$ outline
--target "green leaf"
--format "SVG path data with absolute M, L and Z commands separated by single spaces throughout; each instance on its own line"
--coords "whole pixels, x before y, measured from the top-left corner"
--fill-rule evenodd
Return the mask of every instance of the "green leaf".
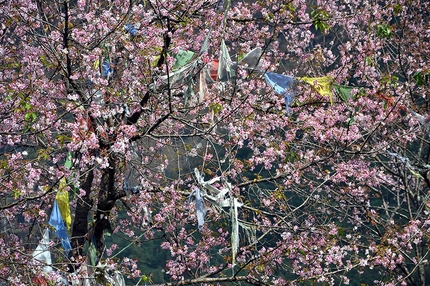
M 413 76 L 418 86 L 422 86 L 426 84 L 429 80 L 430 76 L 430 70 L 426 71 L 424 71 L 416 72 Z
M 383 38 L 390 38 L 392 36 L 390 27 L 388 25 L 384 24 L 379 24 L 377 27 L 377 33 L 378 37 Z
M 347 126 L 351 126 L 354 125 L 355 119 L 353 117 L 349 117 L 346 121 Z
M 217 103 L 213 105 L 213 110 L 215 114 L 219 113 L 223 108 L 221 104 Z
M 315 27 L 316 30 L 320 30 L 324 33 L 328 30 L 330 29 L 330 25 L 326 22 L 330 19 L 330 14 L 326 11 L 319 8 L 318 8 L 311 11 L 311 18 L 313 19 L 313 23 Z
M 16 189 L 13 190 L 14 198 L 17 199 L 20 197 L 21 193 L 21 191 Z
M 402 10 L 402 6 L 398 4 L 394 4 L 393 11 L 395 15 L 398 15 Z
M 36 120 L 37 116 L 35 112 L 28 112 L 30 113 L 26 113 L 24 117 L 24 120 L 28 122 L 34 122 Z
M 366 65 L 370 66 L 374 66 L 375 64 L 374 60 L 370 57 L 366 57 L 365 60 Z

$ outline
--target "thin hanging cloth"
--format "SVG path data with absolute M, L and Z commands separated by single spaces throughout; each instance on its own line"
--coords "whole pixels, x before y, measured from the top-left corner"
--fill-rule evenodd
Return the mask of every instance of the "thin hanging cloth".
M 205 70 L 203 69 L 201 70 L 200 70 L 198 78 L 198 90 L 199 88 L 198 94 L 199 92 L 198 102 L 201 103 L 205 101 L 205 100 L 209 100 L 207 83 L 206 81 L 206 77 Z
M 60 238 L 62 244 L 67 256 L 69 252 L 72 248 L 69 239 L 67 235 L 66 228 L 63 220 L 58 206 L 57 201 L 54 201 L 54 205 L 51 214 L 49 222 L 50 225 L 55 228 L 55 233 L 58 238 Z
M 111 63 L 107 60 L 103 60 L 101 68 L 102 73 L 102 77 L 109 79 L 112 75 L 114 71 L 115 70 L 111 67 Z
M 231 242 L 232 246 L 232 264 L 235 265 L 237 252 L 239 247 L 239 236 L 238 234 L 239 230 L 238 215 L 237 202 L 238 204 L 237 198 L 232 198 L 233 203 L 232 204 L 231 212 L 232 226 Z
M 290 105 L 294 98 L 293 86 L 294 82 L 294 77 L 270 72 L 266 72 L 265 75 L 266 82 L 273 88 L 275 92 L 281 95 L 284 95 L 286 104 L 286 110 L 288 113 Z
M 328 96 L 330 99 L 330 103 L 333 104 L 333 96 L 332 91 L 333 77 L 329 76 L 324 76 L 326 77 L 311 77 L 313 78 L 308 77 L 304 77 L 298 78 L 301 80 L 311 85 L 320 95 L 324 96 Z
M 136 29 L 134 24 L 128 24 L 124 26 L 126 27 L 125 28 L 126 32 L 130 33 L 131 36 L 134 37 L 137 35 L 137 29 Z
M 209 30 L 205 39 L 203 43 L 199 52 L 199 56 L 201 56 L 208 51 L 209 47 L 209 41 L 211 33 L 211 30 Z
M 61 215 L 66 225 L 68 230 L 70 230 L 72 221 L 71 217 L 69 201 L 69 195 L 67 189 L 67 183 L 65 178 L 63 177 L 60 181 L 60 182 L 57 193 L 56 198 Z
M 198 223 L 198 227 L 200 231 L 202 230 L 204 223 L 204 217 L 206 213 L 206 210 L 204 202 L 203 197 L 199 188 L 197 188 L 190 194 L 188 203 L 190 203 L 193 195 L 194 195 L 196 207 L 196 212 Z
M 348 102 L 352 97 L 351 93 L 354 88 L 355 87 L 350 86 L 346 86 L 337 84 L 333 84 L 333 88 L 340 99 L 341 99 L 345 102 Z
M 235 71 L 234 64 L 231 59 L 228 50 L 224 41 L 225 40 L 221 40 L 220 54 L 218 62 L 218 80 L 222 82 L 225 82 L 230 80 L 234 78 L 235 76 Z
M 52 271 L 52 266 L 51 268 L 52 263 L 51 254 L 49 250 L 49 229 L 47 228 L 44 233 L 43 237 L 39 244 L 35 250 L 32 255 L 34 259 L 35 259 L 41 262 L 43 262 L 47 265 L 44 268 L 44 272 L 48 273 Z
M 187 63 L 191 61 L 195 53 L 191 51 L 186 51 L 180 50 L 174 57 L 176 61 L 175 62 L 173 66 L 173 70 L 177 70 L 177 69 L 182 67 L 186 65 Z
M 245 67 L 249 70 L 256 70 L 260 71 L 261 69 L 259 62 L 262 55 L 262 49 L 258 47 L 257 47 L 244 56 L 239 62 L 239 64 L 244 65 L 246 64 L 247 66 Z

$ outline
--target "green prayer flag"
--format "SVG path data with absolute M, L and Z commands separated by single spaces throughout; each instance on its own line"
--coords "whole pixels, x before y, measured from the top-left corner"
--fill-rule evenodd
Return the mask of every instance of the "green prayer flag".
M 336 84 L 333 84 L 334 89 L 336 93 L 344 102 L 348 102 L 352 97 L 351 93 L 354 88 L 354 87 L 349 86 L 345 86 Z
M 175 70 L 182 67 L 190 61 L 193 57 L 195 53 L 191 51 L 186 51 L 180 50 L 175 56 L 176 61 L 175 62 L 173 66 L 173 70 Z

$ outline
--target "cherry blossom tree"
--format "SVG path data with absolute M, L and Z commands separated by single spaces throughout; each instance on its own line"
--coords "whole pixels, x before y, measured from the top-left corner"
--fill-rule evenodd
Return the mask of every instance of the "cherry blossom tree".
M 151 273 L 141 273 L 134 260 L 120 255 L 126 249 L 105 241 L 106 235 L 126 237 L 132 245 L 156 239 L 161 247 L 171 253 L 165 264 L 166 285 L 216 284 L 295 285 L 304 283 L 398 285 L 425 285 L 429 282 L 430 188 L 430 101 L 430 36 L 429 1 L 386 0 L 286 1 L 45 0 L 31 1 L 0 1 L 0 195 L 0 279 L 7 285 L 46 285 L 72 282 L 76 285 L 121 285 L 121 276 L 149 284 Z

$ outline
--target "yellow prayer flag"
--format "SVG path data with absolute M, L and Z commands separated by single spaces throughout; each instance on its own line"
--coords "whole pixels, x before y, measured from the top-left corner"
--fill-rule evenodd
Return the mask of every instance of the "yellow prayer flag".
M 329 96 L 330 100 L 330 103 L 333 104 L 332 85 L 333 81 L 333 77 L 329 76 L 324 76 L 326 77 L 315 77 L 317 78 L 304 77 L 298 78 L 301 80 L 311 85 L 320 95 L 325 96 Z
M 71 226 L 71 221 L 72 221 L 70 212 L 69 197 L 67 189 L 67 183 L 65 178 L 63 177 L 60 181 L 60 182 L 56 197 L 57 203 L 60 210 L 61 215 L 66 225 L 68 230 L 70 230 Z

